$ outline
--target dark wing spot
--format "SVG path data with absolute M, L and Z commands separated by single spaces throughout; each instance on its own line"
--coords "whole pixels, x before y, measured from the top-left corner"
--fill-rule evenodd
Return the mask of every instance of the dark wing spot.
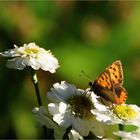
M 114 71 L 117 71 L 115 70 L 117 69 L 113 68 Z
M 101 77 L 103 81 L 104 79 L 103 75 L 102 77 Z
M 108 79 L 107 75 L 105 74 L 104 74 L 106 79 Z
M 116 74 L 115 77 L 116 78 L 117 78 Z
M 106 79 L 105 80 L 108 84 L 108 80 Z
M 111 85 L 108 81 L 108 86 L 112 86 Z

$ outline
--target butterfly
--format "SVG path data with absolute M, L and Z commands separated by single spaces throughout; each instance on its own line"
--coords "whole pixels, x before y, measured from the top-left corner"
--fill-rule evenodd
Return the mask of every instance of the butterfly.
M 111 65 L 107 67 L 103 73 L 98 77 L 96 79 L 94 82 L 89 82 L 89 85 L 92 91 L 98 96 L 99 96 L 107 101 L 108 101 L 114 104 L 121 104 L 125 103 L 125 102 L 127 98 L 127 92 L 123 86 L 123 73 L 122 64 L 120 60 L 116 60 L 116 61 L 111 64 Z

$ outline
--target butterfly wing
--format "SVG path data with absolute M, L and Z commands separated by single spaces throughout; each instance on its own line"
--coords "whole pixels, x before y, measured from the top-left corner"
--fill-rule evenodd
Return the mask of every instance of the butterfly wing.
M 120 104 L 125 103 L 125 102 L 127 98 L 127 91 L 125 90 L 126 89 L 120 86 L 116 86 L 114 87 L 115 91 L 115 102 L 113 103 L 118 104 Z
M 109 71 L 112 82 L 113 85 L 122 85 L 123 83 L 123 73 L 122 64 L 120 60 L 116 60 L 118 61 L 113 62 L 110 66 L 105 69 L 108 71 Z
M 111 78 L 109 72 L 107 70 L 101 74 L 95 81 L 96 85 L 101 86 L 99 87 L 106 88 L 108 90 L 113 91 L 113 86 Z
M 108 67 L 107 68 L 108 72 L 109 71 L 112 81 L 115 92 L 115 102 L 113 103 L 117 104 L 120 104 L 125 103 L 127 97 L 127 93 L 125 89 L 125 88 L 122 87 L 123 81 L 123 73 L 122 64 L 120 60 L 118 60 L 114 62 Z
M 109 71 L 105 70 L 94 82 L 90 82 L 89 84 L 91 87 L 91 91 L 92 89 L 95 93 L 97 95 L 103 98 L 108 101 L 113 102 L 111 103 L 115 102 L 115 98 L 114 89 L 110 75 Z

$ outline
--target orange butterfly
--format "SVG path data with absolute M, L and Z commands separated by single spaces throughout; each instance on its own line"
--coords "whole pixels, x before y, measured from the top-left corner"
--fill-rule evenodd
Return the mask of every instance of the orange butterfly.
M 96 95 L 99 96 L 107 101 L 112 102 L 110 103 L 120 104 L 125 103 L 127 97 L 127 93 L 125 89 L 122 87 L 123 83 L 123 72 L 122 65 L 120 60 L 118 60 L 114 62 L 109 66 L 108 66 L 102 74 L 98 77 L 97 78 L 94 82 L 90 82 L 89 84 L 91 88 L 91 90 L 93 90 Z

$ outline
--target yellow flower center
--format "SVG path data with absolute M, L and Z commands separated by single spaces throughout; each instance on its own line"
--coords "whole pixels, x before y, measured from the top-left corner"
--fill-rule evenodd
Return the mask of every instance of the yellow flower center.
M 38 52 L 40 51 L 38 47 L 28 47 L 24 48 L 22 47 L 17 50 L 18 52 L 17 53 L 21 55 L 23 57 L 29 57 L 38 58 Z
M 26 48 L 25 50 L 26 54 L 30 55 L 31 54 L 36 54 L 40 51 L 36 48 Z
M 67 102 L 70 110 L 72 114 L 76 117 L 78 117 L 84 119 L 91 119 L 89 118 L 93 117 L 93 115 L 90 110 L 92 109 L 93 105 L 91 99 L 90 101 L 90 97 L 88 97 L 84 94 L 82 95 L 75 95 L 69 98 L 68 98 Z
M 127 120 L 132 119 L 136 117 L 137 113 L 135 110 L 128 106 L 120 105 L 116 105 L 118 106 L 114 106 L 113 109 L 113 113 L 115 113 L 119 118 L 123 120 Z

